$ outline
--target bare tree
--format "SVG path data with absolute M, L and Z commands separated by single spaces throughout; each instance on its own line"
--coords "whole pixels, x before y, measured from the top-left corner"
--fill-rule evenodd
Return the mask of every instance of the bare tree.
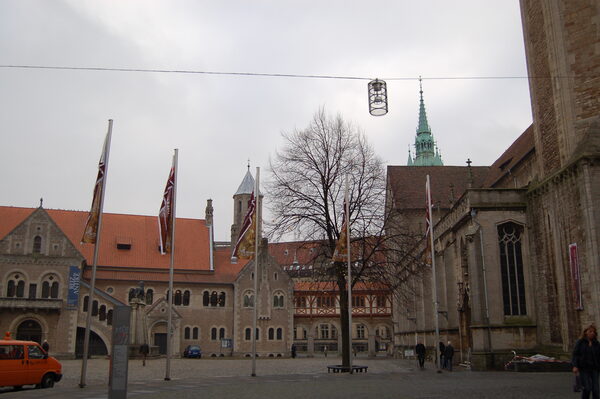
M 343 344 L 342 355 L 343 365 L 348 367 L 350 362 L 348 316 L 347 263 L 331 261 L 343 222 L 344 181 L 348 178 L 351 234 L 352 270 L 352 285 L 359 281 L 384 283 L 393 291 L 401 287 L 397 267 L 405 263 L 416 241 L 399 222 L 400 218 L 393 218 L 391 212 L 386 212 L 386 180 L 383 162 L 375 153 L 362 132 L 340 116 L 330 117 L 322 107 L 315 115 L 307 128 L 283 134 L 285 144 L 276 154 L 270 165 L 271 179 L 267 186 L 271 211 L 274 219 L 269 228 L 269 235 L 276 240 L 293 231 L 304 241 L 319 244 L 312 260 L 316 279 L 322 281 L 335 281 L 340 294 L 339 301 Z

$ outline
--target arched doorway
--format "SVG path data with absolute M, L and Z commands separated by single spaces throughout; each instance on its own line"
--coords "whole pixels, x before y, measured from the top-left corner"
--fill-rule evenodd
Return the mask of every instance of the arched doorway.
M 17 333 L 16 340 L 34 341 L 40 343 L 42 342 L 42 329 L 40 325 L 37 321 L 29 319 L 24 321 L 20 323 L 17 329 Z
M 159 354 L 167 354 L 167 323 L 160 322 L 155 324 L 152 328 L 151 333 L 151 338 L 154 346 L 158 346 L 159 350 Z
M 89 346 L 88 350 L 89 356 L 106 356 L 108 353 L 107 346 L 99 335 L 94 332 L 95 331 L 90 330 L 90 339 Z M 85 328 L 81 327 L 77 327 L 76 346 L 76 357 L 79 358 L 83 357 L 83 353 L 85 334 Z

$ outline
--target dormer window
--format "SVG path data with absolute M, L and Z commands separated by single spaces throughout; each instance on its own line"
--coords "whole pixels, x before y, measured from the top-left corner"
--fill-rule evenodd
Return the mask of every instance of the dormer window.
M 127 237 L 117 237 L 116 240 L 116 245 L 117 249 L 124 250 L 130 250 L 132 245 L 132 241 L 131 238 Z

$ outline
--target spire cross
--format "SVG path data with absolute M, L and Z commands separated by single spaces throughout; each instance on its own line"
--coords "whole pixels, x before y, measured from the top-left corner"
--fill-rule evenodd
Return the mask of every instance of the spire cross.
M 40 198 L 40 206 L 38 207 L 42 208 L 43 206 L 43 198 Z
M 248 161 L 247 166 L 249 172 L 250 164 L 250 160 L 248 157 Z

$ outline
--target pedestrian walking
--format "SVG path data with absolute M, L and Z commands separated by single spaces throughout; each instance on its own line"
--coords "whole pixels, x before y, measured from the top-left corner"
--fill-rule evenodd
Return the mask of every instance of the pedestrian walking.
M 423 343 L 420 342 L 419 341 L 415 347 L 415 352 L 417 355 L 418 360 L 420 369 L 424 369 L 424 364 L 426 352 L 426 349 Z
M 291 356 L 292 358 L 296 358 L 296 348 L 295 344 L 292 344 L 291 349 Z
M 323 348 L 324 356 L 327 357 L 328 349 L 329 348 L 325 345 Z
M 445 348 L 444 355 L 444 366 L 448 371 L 452 371 L 453 361 L 454 349 L 450 341 L 449 340 Z
M 584 329 L 581 337 L 576 343 L 574 347 L 572 359 L 573 369 L 573 373 L 580 376 L 580 380 L 582 387 L 581 399 L 588 399 L 591 392 L 593 399 L 600 399 L 599 381 L 600 365 L 600 344 L 597 339 L 597 328 L 592 324 Z
M 444 368 L 445 366 L 444 357 L 445 347 L 444 343 L 440 341 L 439 344 L 439 364 L 440 368 Z
M 139 353 L 142 355 L 143 363 L 144 368 L 146 364 L 146 358 L 149 352 L 149 345 L 146 343 L 145 343 L 140 346 Z
M 47 354 L 49 351 L 49 342 L 48 344 L 47 340 L 44 340 L 41 346 L 42 346 L 42 348 Z

